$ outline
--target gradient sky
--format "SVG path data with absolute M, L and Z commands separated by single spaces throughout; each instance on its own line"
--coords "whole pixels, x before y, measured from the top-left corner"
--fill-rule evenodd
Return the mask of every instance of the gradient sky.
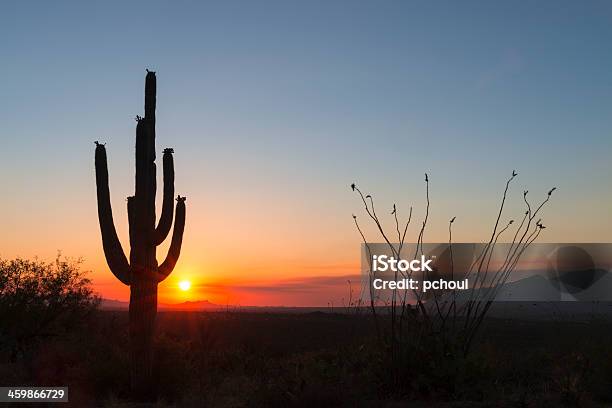
M 98 291 L 105 297 L 127 299 L 128 292 L 109 272 L 103 259 L 96 212 L 93 160 L 94 140 L 107 142 L 112 199 L 117 227 L 127 252 L 126 196 L 133 194 L 135 115 L 143 113 L 144 68 L 158 71 L 158 152 L 165 146 L 175 147 L 176 192 L 188 196 L 187 225 L 181 258 L 173 275 L 159 288 L 162 301 L 202 298 L 218 303 L 286 305 L 325 304 L 347 294 L 346 277 L 359 272 L 359 239 L 350 216 L 364 211 L 348 186 L 353 181 L 376 197 L 378 208 L 387 209 L 396 201 L 402 215 L 413 204 L 415 220 L 424 215 L 423 172 L 431 176 L 431 222 L 426 241 L 446 241 L 446 222 L 456 214 L 455 241 L 484 241 L 496 214 L 496 206 L 506 178 L 514 168 L 519 172 L 508 208 L 517 215 L 523 188 L 541 196 L 554 184 L 559 189 L 545 215 L 546 232 L 542 242 L 610 242 L 612 233 L 610 177 L 612 173 L 612 3 L 550 1 L 500 2 L 316 1 L 302 2 L 99 2 L 92 4 L 76 2 L 18 2 L 0 4 L 0 183 L 4 192 L 0 205 L 0 255 L 52 258 L 60 248 L 66 256 L 83 256 Z M 176 285 L 180 279 L 193 279 L 195 289 L 187 295 L 177 294 Z M 157 257 L 165 257 L 166 245 Z

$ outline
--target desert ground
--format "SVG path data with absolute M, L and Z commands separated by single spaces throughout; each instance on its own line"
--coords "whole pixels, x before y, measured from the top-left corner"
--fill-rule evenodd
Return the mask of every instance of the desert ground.
M 595 315 L 584 321 L 569 321 L 561 318 L 523 320 L 488 318 L 483 325 L 474 349 L 467 358 L 448 359 L 448 365 L 417 351 L 405 362 L 408 368 L 404 384 L 389 384 L 385 367 L 385 354 L 376 340 L 374 321 L 366 314 L 361 315 L 319 311 L 302 313 L 261 313 L 228 311 L 224 312 L 159 312 L 155 346 L 158 399 L 157 406 L 261 407 L 360 406 L 368 407 L 431 406 L 457 407 L 470 406 L 604 406 L 612 403 L 612 352 L 609 343 L 612 333 L 610 320 Z M 128 314 L 124 311 L 98 311 L 88 317 L 81 327 L 32 346 L 13 358 L 3 355 L 0 374 L 5 385 L 68 385 L 71 406 L 131 407 L 129 400 Z

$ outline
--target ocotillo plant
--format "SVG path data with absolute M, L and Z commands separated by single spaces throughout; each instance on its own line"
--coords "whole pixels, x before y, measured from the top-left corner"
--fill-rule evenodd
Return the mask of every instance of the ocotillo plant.
M 157 285 L 170 274 L 174 268 L 180 253 L 185 222 L 185 197 L 178 196 L 176 200 L 176 218 L 170 247 L 166 259 L 159 266 L 156 257 L 156 247 L 164 241 L 172 227 L 173 212 L 174 176 L 173 149 L 168 148 L 163 151 L 163 178 L 164 186 L 162 210 L 159 222 L 155 227 L 156 166 L 155 161 L 155 121 L 156 99 L 156 77 L 154 72 L 147 71 L 145 86 L 145 117 L 137 116 L 136 139 L 136 162 L 135 195 L 127 198 L 127 207 L 129 227 L 130 257 L 129 263 L 117 235 L 113 220 L 108 182 L 107 159 L 105 145 L 96 142 L 95 156 L 98 214 L 104 252 L 109 267 L 113 274 L 123 283 L 130 286 L 130 302 L 129 306 L 130 338 L 131 382 L 132 390 L 137 398 L 149 398 L 152 394 L 152 365 L 153 357 L 152 346 L 157 308 Z

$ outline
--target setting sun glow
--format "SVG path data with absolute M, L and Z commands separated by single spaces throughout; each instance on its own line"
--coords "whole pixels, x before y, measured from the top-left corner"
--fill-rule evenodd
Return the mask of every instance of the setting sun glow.
M 191 287 L 191 282 L 189 281 L 183 280 L 185 281 L 180 281 L 178 285 L 179 285 L 179 288 L 183 291 L 188 291 Z

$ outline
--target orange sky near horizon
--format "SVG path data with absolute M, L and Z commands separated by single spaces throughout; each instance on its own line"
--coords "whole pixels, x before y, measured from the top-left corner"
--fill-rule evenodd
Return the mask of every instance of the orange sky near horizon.
M 347 186 L 339 202 L 333 202 L 323 194 L 323 198 L 309 204 L 292 202 L 290 196 L 278 196 L 272 206 L 267 194 L 251 189 L 251 202 L 246 207 L 230 188 L 208 195 L 194 184 L 187 188 L 181 182 L 183 174 L 180 167 L 177 176 L 177 193 L 187 194 L 187 220 L 182 253 L 175 270 L 159 287 L 159 302 L 164 303 L 203 300 L 222 305 L 291 306 L 324 306 L 331 303 L 338 305 L 350 295 L 347 280 L 358 281 L 361 239 L 353 224 L 351 213 L 358 214 L 364 230 L 371 241 L 379 241 L 375 228 L 367 219 L 361 204 Z M 37 257 L 52 260 L 59 249 L 68 257 L 84 257 L 84 268 L 90 270 L 95 290 L 106 299 L 129 300 L 129 288 L 118 282 L 108 269 L 103 255 L 96 211 L 95 194 L 92 174 L 90 191 L 76 193 L 83 205 L 70 205 L 71 196 L 46 195 L 46 202 L 25 203 L 8 222 L 14 234 L 1 236 L 2 257 Z M 487 218 L 481 214 L 484 210 L 470 208 L 470 201 L 458 201 L 454 203 L 458 217 L 454 227 L 454 242 L 482 242 L 488 235 L 496 213 L 499 195 L 494 193 L 482 199 Z M 540 242 L 588 240 L 596 231 L 576 228 L 559 222 L 558 201 L 556 197 L 545 213 L 545 218 L 552 220 Z M 116 159 L 110 154 L 111 190 L 115 223 L 125 251 L 129 251 L 127 239 L 127 217 L 124 197 L 129 194 L 130 186 L 118 183 L 113 169 Z M 430 222 L 425 235 L 426 242 L 443 242 L 447 240 L 447 219 L 452 205 L 439 199 L 439 192 L 432 188 L 431 195 Z M 522 194 L 514 187 L 507 202 L 508 214 L 522 214 Z M 423 214 L 423 204 L 416 201 L 409 236 L 416 237 Z M 177 283 L 188 279 L 192 284 L 190 291 L 180 291 Z M 158 261 L 162 262 L 168 247 L 168 241 L 158 248 Z M 378 208 L 391 207 L 387 193 L 377 204 Z M 391 217 L 386 213 L 385 226 L 390 230 L 394 227 Z M 398 205 L 400 217 L 407 215 L 405 206 Z M 414 185 L 423 191 L 423 183 L 415 179 Z M 320 210 L 327 207 L 327 214 Z M 602 229 L 600 237 L 607 233 Z

